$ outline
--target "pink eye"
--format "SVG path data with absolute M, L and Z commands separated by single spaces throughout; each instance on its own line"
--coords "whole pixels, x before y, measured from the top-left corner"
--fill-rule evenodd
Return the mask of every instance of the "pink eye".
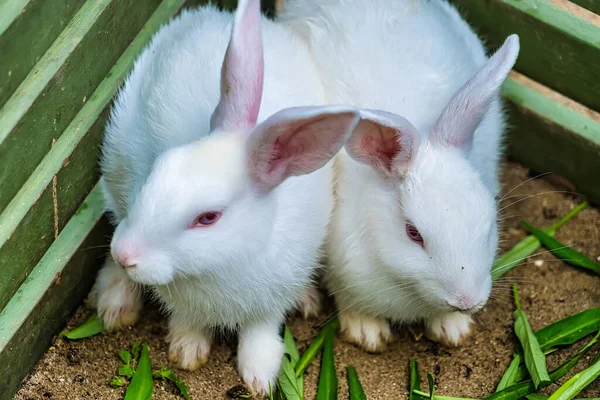
M 211 212 L 206 212 L 199 215 L 194 221 L 192 227 L 208 227 L 214 225 L 220 218 L 223 212 L 217 211 L 209 211 Z
M 417 228 L 413 225 L 407 222 L 406 227 L 406 232 L 408 237 L 414 242 L 418 244 L 422 247 L 424 246 L 424 240 Z

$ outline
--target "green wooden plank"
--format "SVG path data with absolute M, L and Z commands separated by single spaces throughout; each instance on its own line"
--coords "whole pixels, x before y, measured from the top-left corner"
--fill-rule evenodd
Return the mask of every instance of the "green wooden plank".
M 480 1 L 464 0 L 452 0 L 464 14 L 466 18 L 484 37 L 491 48 L 500 46 L 509 34 L 518 33 L 521 41 L 521 51 L 516 65 L 516 69 L 539 82 L 562 93 L 575 100 L 593 109 L 600 110 L 600 34 L 600 26 L 570 13 L 546 0 L 484 0 Z
M 0 111 L 0 212 L 4 209 L 51 147 L 52 139 L 57 139 L 85 103 L 89 100 L 90 96 L 157 6 L 160 0 L 87 0 L 73 19 Z
M 55 229 L 55 215 L 57 215 L 59 231 L 92 185 L 96 176 L 96 165 L 99 152 L 97 147 L 102 135 L 104 122 L 111 98 L 130 70 L 136 58 L 162 24 L 169 19 L 182 7 L 184 0 L 164 0 L 141 31 L 51 149 L 4 211 L 0 216 L 0 268 L 3 277 L 0 281 L 0 311 L 4 307 L 53 240 Z M 53 177 L 56 175 L 58 212 L 54 213 Z
M 0 65 L 0 107 L 2 107 L 11 95 L 27 75 L 35 64 L 61 32 L 84 2 L 84 0 L 5 0 L 0 2 L 0 54 L 2 58 Z
M 510 127 L 508 138 L 509 151 L 512 157 L 525 164 L 537 172 L 554 172 L 566 178 L 575 185 L 578 191 L 589 195 L 596 200 L 600 199 L 600 181 L 597 177 L 600 166 L 600 122 L 589 115 L 548 96 L 527 82 L 525 78 L 514 75 L 503 84 L 503 93 L 508 102 L 510 113 Z
M 98 266 L 106 252 L 106 238 L 110 231 L 108 221 L 102 217 L 104 210 L 100 188 L 96 187 L 91 193 L 23 284 L 7 306 L 0 314 L 0 400 L 9 400 L 16 391 L 25 375 L 50 344 L 54 335 L 59 332 L 90 289 Z
M 598 0 L 570 0 L 570 1 L 579 5 L 597 14 L 600 14 L 600 1 Z
M 57 173 L 55 181 L 51 176 L 49 185 L 42 188 L 41 194 L 28 210 L 24 208 L 23 211 L 27 211 L 10 237 L 0 248 L 0 269 L 2 276 L 0 283 L 0 311 L 2 309 L 27 275 L 30 270 L 42 256 L 55 239 L 55 232 L 61 231 L 66 223 L 96 182 L 98 178 L 97 160 L 100 152 L 100 144 L 103 134 L 105 122 L 109 112 L 105 112 L 77 143 L 77 147 L 64 160 L 64 164 Z

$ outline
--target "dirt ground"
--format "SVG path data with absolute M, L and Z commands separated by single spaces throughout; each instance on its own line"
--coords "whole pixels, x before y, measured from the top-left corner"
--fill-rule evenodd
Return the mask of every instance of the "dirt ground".
M 334 350 L 340 385 L 340 398 L 347 398 L 346 365 L 355 365 L 369 399 L 407 399 L 408 362 L 412 357 L 420 363 L 422 376 L 428 372 L 434 374 L 437 394 L 444 395 L 481 398 L 492 392 L 509 363 L 516 342 L 512 320 L 513 307 L 508 283 L 519 283 L 522 304 L 534 330 L 567 316 L 592 307 L 600 307 L 600 278 L 562 263 L 549 254 L 542 254 L 531 258 L 511 272 L 494 290 L 492 300 L 477 317 L 478 322 L 474 333 L 463 347 L 447 349 L 418 336 L 421 326 L 410 327 L 416 336 L 406 327 L 397 328 L 395 341 L 385 354 L 371 355 L 338 340 Z M 73 342 L 58 338 L 24 382 L 15 399 L 121 399 L 126 388 L 112 388 L 107 384 L 116 373 L 120 362 L 116 353 L 138 341 L 148 342 L 154 369 L 168 364 L 164 339 L 167 332 L 166 321 L 155 306 L 146 306 L 141 321 L 134 327 L 124 331 Z M 544 177 L 527 182 L 510 193 L 504 201 L 504 249 L 509 248 L 526 235 L 519 225 L 520 217 L 539 227 L 548 227 L 582 200 L 579 196 L 563 192 L 569 188 L 555 179 Z M 189 387 L 192 399 L 225 399 L 242 384 L 235 371 L 235 340 L 223 339 L 214 346 L 209 363 L 196 372 L 178 372 Z M 598 209 L 588 208 L 563 227 L 557 235 L 558 239 L 591 257 L 600 259 L 600 213 Z M 289 324 L 301 351 L 305 349 L 327 316 L 317 319 L 305 321 L 294 317 Z M 505 193 L 530 178 L 529 171 L 518 164 L 509 162 L 504 171 Z M 306 399 L 315 399 L 320 362 L 316 359 L 306 374 Z M 156 383 L 153 399 L 178 399 L 171 383 Z M 549 357 L 549 368 L 556 366 L 577 349 L 558 351 Z M 579 397 L 600 397 L 600 379 L 587 388 Z M 69 322 L 69 328 L 79 324 L 90 314 L 83 306 Z M 592 359 L 589 354 L 576 368 L 581 371 Z M 599 345 L 588 354 L 600 351 Z

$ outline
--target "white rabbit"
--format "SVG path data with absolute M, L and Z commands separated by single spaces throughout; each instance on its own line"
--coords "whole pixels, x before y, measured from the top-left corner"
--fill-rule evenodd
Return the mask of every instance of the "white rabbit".
M 472 315 L 486 304 L 491 288 L 491 267 L 498 244 L 496 197 L 499 190 L 498 169 L 504 125 L 499 88 L 516 61 L 519 49 L 518 36 L 510 36 L 500 50 L 488 61 L 483 45 L 453 7 L 443 0 L 288 0 L 279 21 L 292 27 L 307 40 L 320 71 L 330 101 L 351 104 L 358 107 L 385 111 L 363 110 L 361 121 L 337 160 L 337 201 L 332 222 L 329 253 L 332 260 L 325 280 L 338 305 L 342 336 L 369 351 L 383 350 L 392 336 L 387 320 L 403 323 L 425 320 L 428 337 L 455 346 L 471 331 Z
M 116 101 L 104 142 L 102 160 L 103 182 L 109 208 L 118 224 L 111 245 L 112 256 L 99 274 L 96 286 L 99 313 L 109 328 L 134 322 L 140 309 L 140 284 L 149 285 L 169 312 L 169 358 L 182 368 L 194 370 L 206 362 L 211 346 L 211 330 L 217 326 L 239 331 L 238 368 L 242 379 L 256 393 L 264 395 L 275 385 L 284 350 L 278 331 L 288 311 L 294 308 L 311 282 L 327 232 L 333 202 L 331 158 L 340 150 L 360 118 L 354 109 L 339 106 L 287 108 L 265 118 L 283 107 L 324 103 L 323 90 L 306 47 L 288 30 L 261 17 L 259 0 L 240 1 L 235 17 L 211 7 L 185 12 L 159 32 L 141 56 Z M 261 19 L 267 43 L 263 66 Z

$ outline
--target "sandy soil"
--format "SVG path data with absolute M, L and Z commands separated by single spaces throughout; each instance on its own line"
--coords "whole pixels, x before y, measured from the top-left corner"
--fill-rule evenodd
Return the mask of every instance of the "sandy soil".
M 437 394 L 466 397 L 482 397 L 492 392 L 510 360 L 516 341 L 512 328 L 512 303 L 508 283 L 518 282 L 524 308 L 534 330 L 561 318 L 592 307 L 600 307 L 600 278 L 566 265 L 546 253 L 531 258 L 510 273 L 494 290 L 493 299 L 477 317 L 478 324 L 471 338 L 460 348 L 448 349 L 422 338 L 415 340 L 422 327 L 410 327 L 416 336 L 405 327 L 396 329 L 396 339 L 385 354 L 371 355 L 338 340 L 335 351 L 340 384 L 340 398 L 347 398 L 345 367 L 351 363 L 356 367 L 369 399 L 405 399 L 407 395 L 408 360 L 414 358 L 420 363 L 422 376 L 429 372 L 435 375 Z M 107 384 L 116 373 L 120 362 L 117 356 L 118 350 L 129 347 L 138 340 L 149 343 L 153 367 L 167 365 L 165 342 L 166 322 L 156 307 L 147 306 L 140 324 L 127 330 L 74 342 L 57 339 L 23 384 L 15 399 L 121 399 L 125 388 L 112 388 Z M 503 248 L 509 248 L 525 235 L 518 222 L 521 217 L 539 227 L 548 227 L 582 200 L 578 196 L 559 192 L 565 190 L 558 180 L 545 177 L 533 180 L 517 188 L 505 199 Z M 189 387 L 192 399 L 229 399 L 228 393 L 239 391 L 241 382 L 235 372 L 235 340 L 223 337 L 214 347 L 209 364 L 195 372 L 178 372 Z M 594 258 L 600 257 L 600 210 L 589 207 L 561 229 L 557 238 Z M 327 317 L 305 321 L 295 318 L 289 322 L 302 352 Z M 505 192 L 530 178 L 528 170 L 514 163 L 507 163 L 505 170 Z M 306 399 L 314 399 L 320 363 L 316 359 L 306 374 Z M 169 383 L 156 383 L 154 399 L 177 399 L 176 392 Z M 549 356 L 549 368 L 558 364 L 576 349 L 572 348 Z M 578 397 L 600 397 L 600 380 L 581 393 Z M 81 323 L 91 312 L 82 307 L 69 323 L 69 328 Z M 578 365 L 577 370 L 583 369 L 590 360 L 590 355 Z M 590 354 L 600 351 L 599 345 Z

